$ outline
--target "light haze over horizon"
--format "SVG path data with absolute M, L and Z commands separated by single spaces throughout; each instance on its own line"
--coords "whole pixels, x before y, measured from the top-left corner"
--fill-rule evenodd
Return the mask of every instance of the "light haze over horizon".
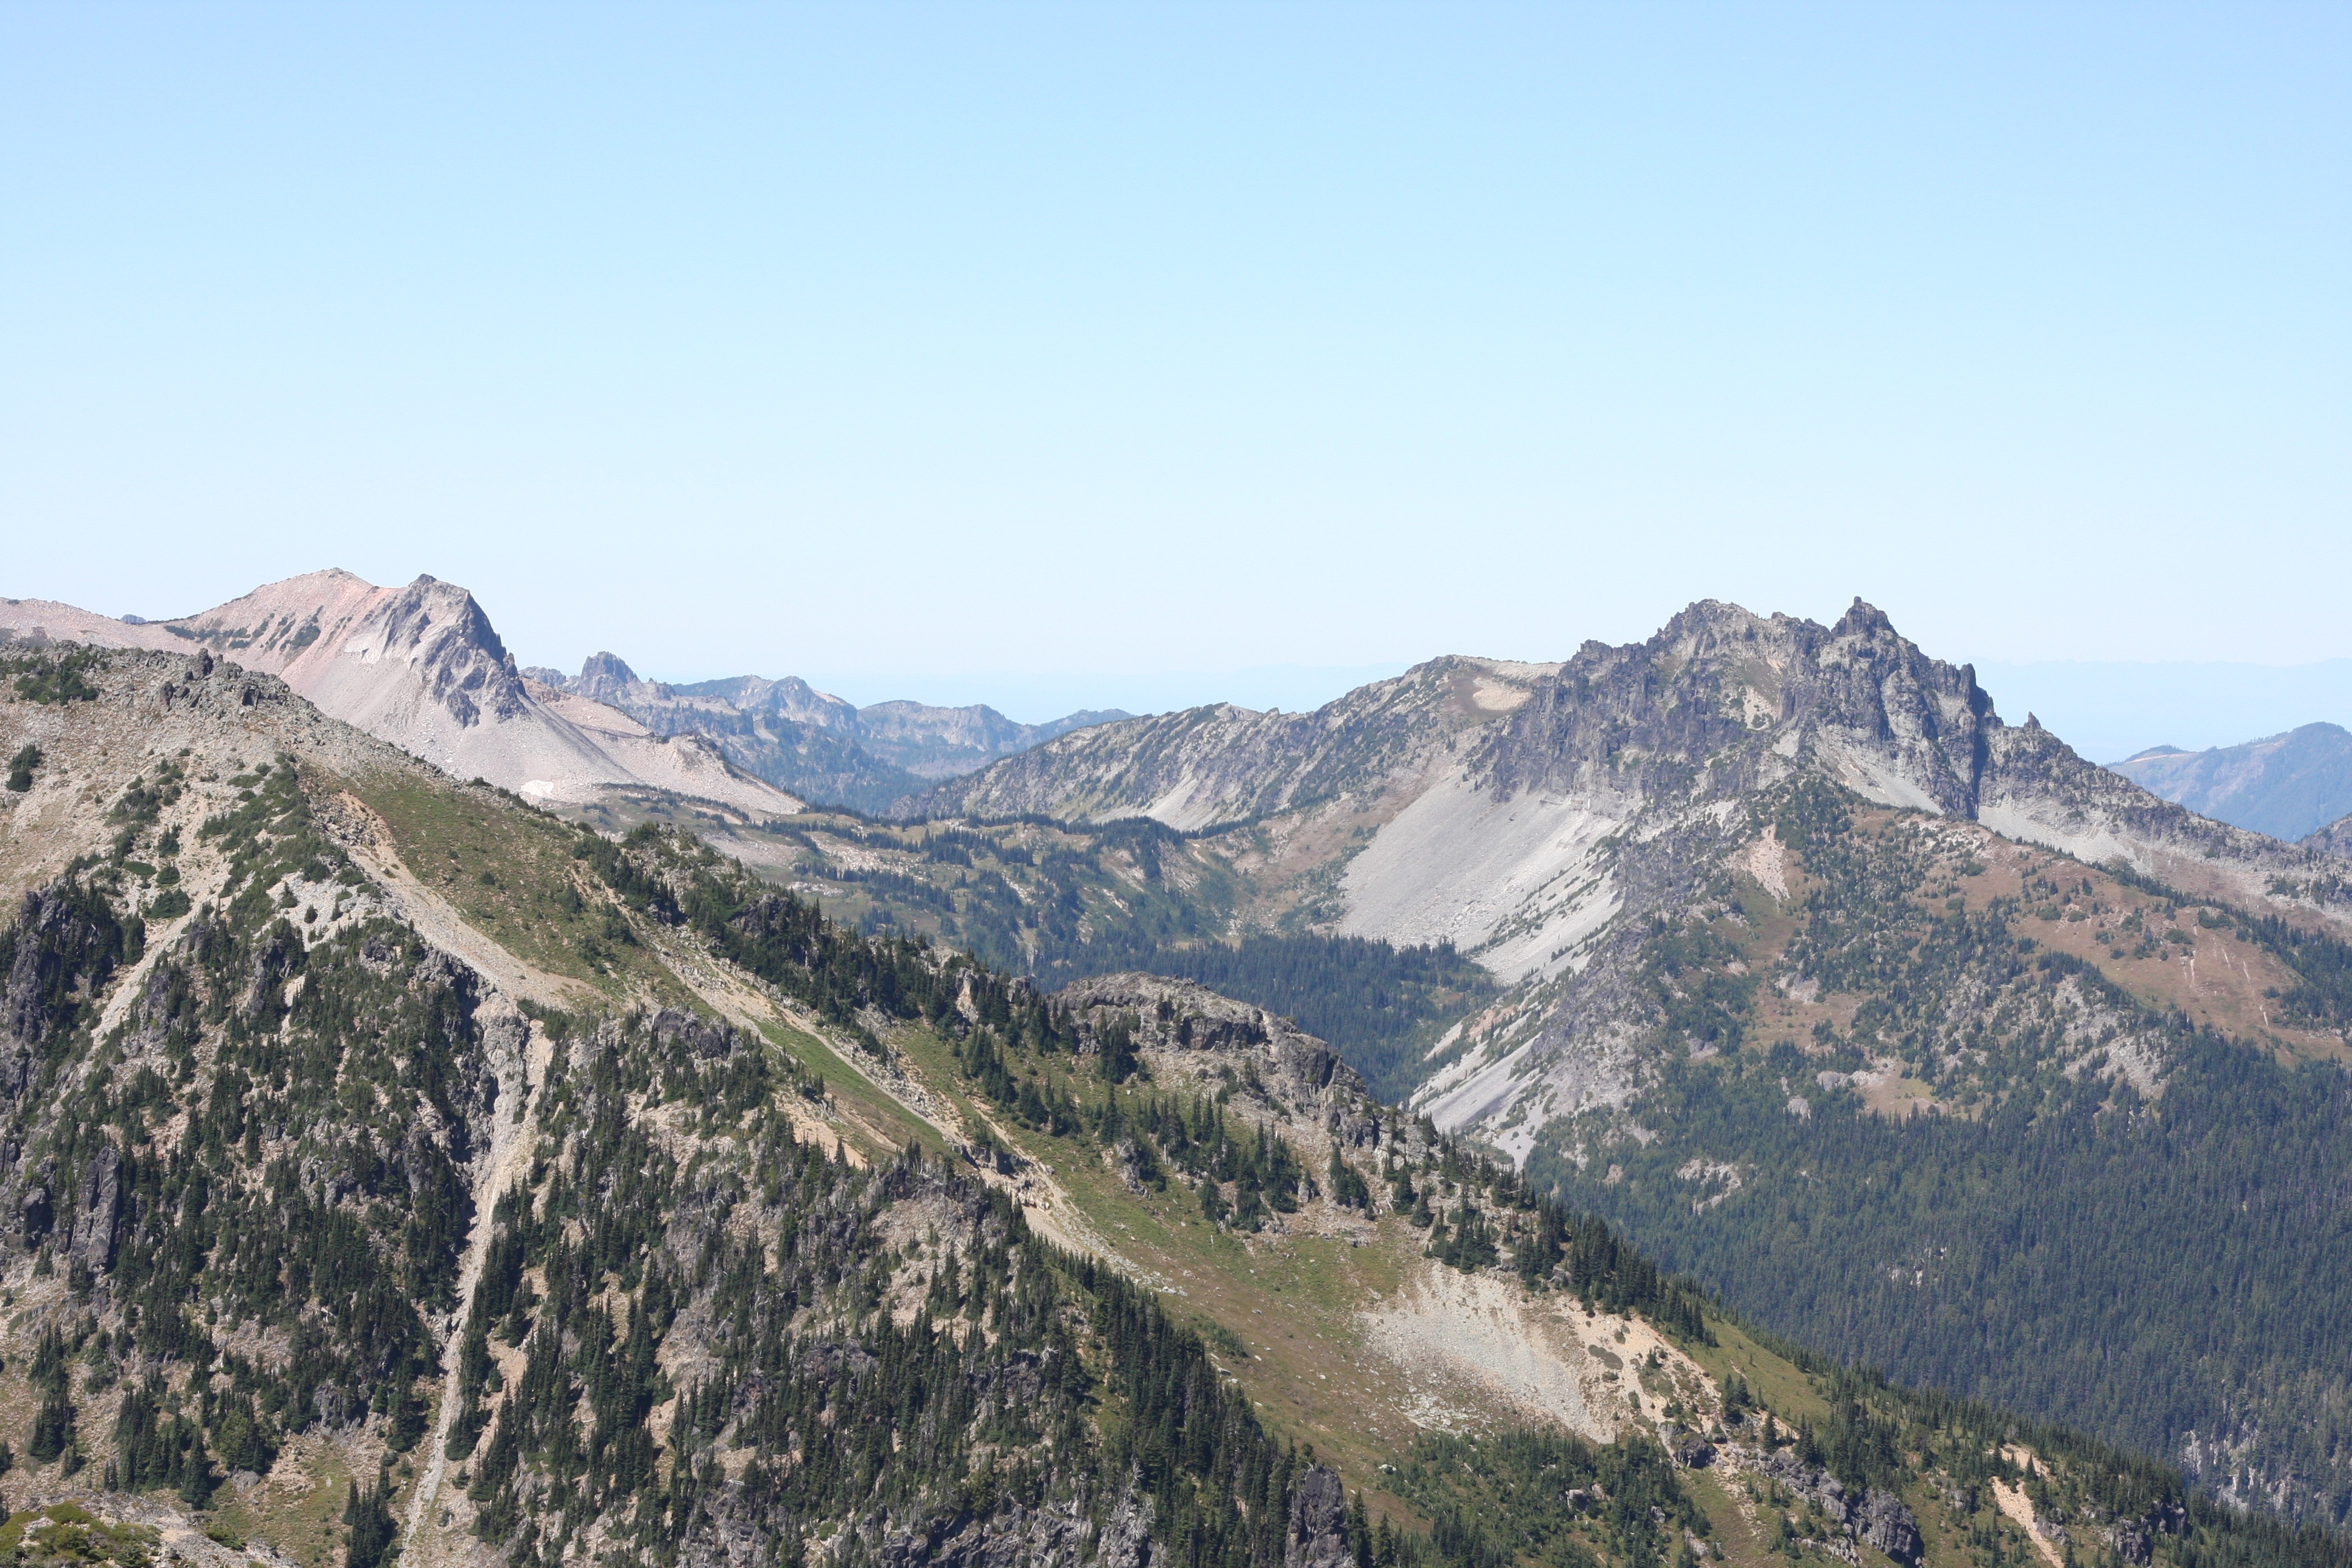
M 1006 672 L 1173 693 L 1185 672 L 1378 671 L 1453 650 L 1557 660 L 1585 640 L 1635 641 L 1700 596 L 1831 620 L 1859 593 L 1937 658 L 2030 670 L 2065 661 L 2303 665 L 2352 656 L 2343 586 L 2352 570 L 2352 15 L 2339 7 L 1242 8 L 170 8 L 0 14 L 1 463 L 7 593 L 160 619 L 331 563 L 390 583 L 428 572 L 475 590 L 522 661 L 571 668 L 601 647 L 662 678 L 866 671 L 935 701 Z M 1986 681 L 2012 721 L 2033 701 Z

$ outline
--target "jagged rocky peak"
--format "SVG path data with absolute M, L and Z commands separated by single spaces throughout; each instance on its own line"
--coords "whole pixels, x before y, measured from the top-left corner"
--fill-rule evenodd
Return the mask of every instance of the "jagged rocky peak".
M 520 716 L 528 707 L 520 668 L 471 592 L 425 574 L 391 595 L 373 618 L 374 658 L 408 661 L 433 697 L 463 725 L 476 724 L 487 715 L 502 720 Z
M 559 682 L 574 694 L 617 706 L 639 682 L 639 678 L 623 659 L 609 651 L 599 651 L 586 659 L 578 677 L 570 682 Z
M 1045 814 L 1097 819 L 1142 813 L 1188 829 L 1392 791 L 1422 792 L 1462 757 L 1472 785 L 1494 785 L 1506 798 L 1528 790 L 1572 793 L 1615 811 L 1689 788 L 1701 766 L 1712 770 L 1717 794 L 1769 781 L 1808 758 L 1871 798 L 1965 816 L 1974 810 L 1987 762 L 1986 736 L 2000 723 L 1971 669 L 1927 658 L 1876 608 L 1858 599 L 1834 626 L 1709 600 L 1688 605 L 1647 641 L 1616 647 L 1589 641 L 1564 665 L 1518 664 L 1457 655 L 1428 661 L 1395 679 L 1361 687 L 1309 715 L 1258 714 L 1221 705 L 1107 726 L 1050 744 L 908 805 L 908 813 Z
M 1670 787 L 1693 766 L 1728 751 L 1748 753 L 1729 782 L 1738 786 L 1773 771 L 1765 758 L 1793 759 L 1809 751 L 1844 782 L 1872 796 L 1960 815 L 1972 812 L 1985 763 L 1984 732 L 2000 722 L 1971 669 L 1931 658 L 1896 631 L 1885 614 L 1858 598 L 1833 627 L 1786 615 L 1759 616 L 1737 605 L 1706 600 L 1688 606 L 1645 643 L 1612 647 L 1589 641 L 1556 675 L 1543 681 L 1494 737 L 1489 762 L 1495 782 L 1505 790 L 1602 785 Z

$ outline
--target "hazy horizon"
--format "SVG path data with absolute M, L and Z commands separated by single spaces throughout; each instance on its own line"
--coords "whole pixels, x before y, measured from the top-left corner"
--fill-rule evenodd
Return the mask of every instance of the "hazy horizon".
M 2352 185 L 2352 14 L 2340 7 L 1341 7 L 840 9 L 16 7 L 0 20 L 0 188 L 13 216 L 0 443 L 13 593 L 152 616 L 184 613 L 330 560 L 391 583 L 431 571 L 473 588 L 516 645 L 554 663 L 614 645 L 649 669 L 1179 670 L 1399 665 L 1451 647 L 1532 659 L 1639 637 L 1700 596 L 1832 620 L 1859 591 L 1946 658 L 2303 662 L 2352 655 L 2339 587 L 2351 569 L 2352 211 L 2314 195 Z

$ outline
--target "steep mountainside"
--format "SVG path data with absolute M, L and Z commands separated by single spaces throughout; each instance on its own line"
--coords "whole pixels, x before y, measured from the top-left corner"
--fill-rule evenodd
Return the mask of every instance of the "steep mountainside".
M 541 800 L 583 802 L 617 784 L 663 789 L 755 812 L 790 813 L 799 802 L 767 784 L 731 771 L 719 753 L 692 738 L 673 742 L 611 708 L 540 688 L 523 678 L 480 607 L 464 589 L 424 576 L 403 588 L 378 587 L 343 571 L 326 571 L 278 582 L 201 615 L 163 622 L 126 622 L 43 601 L 0 600 L 0 635 L 19 642 L 73 641 L 94 646 L 185 652 L 200 647 L 247 669 L 278 677 L 323 710 L 462 777 L 480 777 Z
M 2337 1128 L 2351 1110 L 2352 949 L 2329 937 L 2002 838 L 1974 824 L 1880 807 L 1818 783 L 1790 787 L 1716 879 L 1692 886 L 1686 906 L 1624 931 L 1524 1020 L 1479 1020 L 1515 1043 L 1497 1058 L 1475 1048 L 1422 1091 L 1441 1120 L 1480 1123 L 1550 1189 L 1625 1223 L 1633 1235 L 1776 1325 L 1919 1379 L 2064 1417 L 2177 1458 L 2224 1492 L 2333 1520 L 2352 1505 L 2340 1416 L 2352 1390 L 2327 1345 L 2352 1330 L 2352 1234 L 2336 1198 L 2352 1176 Z
M 1447 1129 L 1473 1134 L 1722 1289 L 1769 1322 L 1912 1376 L 2010 1400 L 2172 1455 L 2215 1486 L 2284 1509 L 2342 1519 L 2352 1502 L 2341 1425 L 2352 1391 L 2306 1325 L 2337 1321 L 2352 1238 L 2284 1218 L 2338 1187 L 2331 1141 L 2276 1137 L 2278 1128 L 2328 1126 L 2346 1053 L 2352 883 L 2339 858 L 2202 818 L 2080 758 L 2036 722 L 2007 726 L 1969 672 L 1928 658 L 1864 605 L 1831 627 L 1702 604 L 1642 646 L 1584 648 L 1566 665 L 1459 695 L 1469 661 L 1441 661 L 1304 717 L 1199 710 L 1072 736 L 932 793 L 929 808 L 1051 810 L 1076 823 L 1139 813 L 1205 826 L 1159 855 L 1160 887 L 1214 890 L 1198 942 L 1264 932 L 1454 943 L 1505 987 L 1397 1075 L 1394 1061 L 1366 1062 Z M 2142 1279 L 2146 1237 L 2100 1218 L 2119 1192 L 2137 1191 L 2158 1235 L 2228 1234 Z M 2053 1255 L 2136 1283 L 2092 1312 Z M 1816 1180 L 1829 1156 L 1793 1159 L 1791 1140 L 1837 1140 L 1849 1101 L 1864 1131 L 1832 1145 L 1851 1180 Z M 2225 1219 L 2230 1194 L 2265 1205 L 2277 1222 Z M 2129 1379 L 2102 1378 L 2121 1343 L 2134 1344 Z M 1925 1303 L 1972 1331 L 1928 1330 Z M 1119 921 L 1087 914 L 1077 940 Z
M 985 706 L 947 708 L 892 700 L 859 708 L 791 677 L 774 681 L 746 676 L 681 686 L 642 680 L 617 656 L 601 652 L 586 660 L 577 678 L 538 668 L 525 673 L 542 682 L 621 710 L 660 735 L 699 735 L 745 771 L 812 801 L 877 813 L 942 779 L 965 773 L 1073 731 L 1128 716 L 1118 711 L 1077 712 L 1043 725 L 1018 724 Z
M 2212 818 L 2293 842 L 2352 814 L 2352 733 L 2333 723 L 2312 723 L 2284 733 L 2234 746 L 2190 752 L 2169 747 L 2150 748 L 2112 767 L 2156 795 Z
M 1218 1564 L 1267 1568 L 1840 1563 L 2341 1567 L 2342 1541 L 2226 1510 L 2160 1468 L 1980 1406 L 1906 1393 L 1758 1335 L 1521 1177 L 1372 1096 L 1327 1045 L 1273 1016 L 1182 982 L 1109 975 L 1052 997 L 940 948 L 849 932 L 685 836 L 646 826 L 617 843 L 440 773 L 215 659 L 131 651 L 12 658 L 0 672 L 0 736 L 16 761 L 0 804 L 0 1437 L 1 1551 L 28 1563 L 569 1563 Z

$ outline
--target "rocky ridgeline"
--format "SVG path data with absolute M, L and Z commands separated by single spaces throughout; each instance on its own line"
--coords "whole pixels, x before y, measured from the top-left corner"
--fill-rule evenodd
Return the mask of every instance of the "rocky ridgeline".
M 1251 820 L 1353 795 L 1372 795 L 1430 764 L 1455 735 L 1523 701 L 1530 682 L 1555 667 L 1447 657 L 1415 667 L 1403 676 L 1360 688 L 1310 713 L 1262 712 L 1223 704 L 1098 725 L 1058 740 L 906 802 L 893 814 L 904 817 L 1043 814 L 1077 821 L 1145 815 L 1186 829 Z
M 1804 1542 L 1823 1548 L 1851 1563 L 1860 1563 L 1859 1546 L 1867 1545 L 1905 1564 L 1917 1562 L 1923 1547 L 1916 1518 L 1897 1496 L 1878 1488 L 1864 1488 L 1858 1495 L 1825 1468 L 1808 1464 L 1788 1448 L 1766 1447 L 1737 1449 L 1745 1468 L 1816 1508 L 1836 1532 L 1826 1540 Z

